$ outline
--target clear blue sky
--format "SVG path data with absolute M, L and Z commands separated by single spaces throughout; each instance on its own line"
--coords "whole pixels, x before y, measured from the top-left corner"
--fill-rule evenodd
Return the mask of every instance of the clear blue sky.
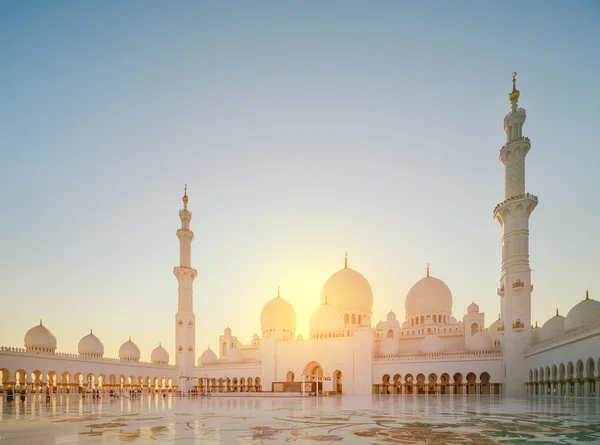
M 546 321 L 557 306 L 562 314 L 583 298 L 588 287 L 592 297 L 600 298 L 600 155 L 600 3 L 591 2 L 334 2 L 31 2 L 0 3 L 0 296 L 3 305 L 0 344 L 22 346 L 24 333 L 41 319 L 57 335 L 59 351 L 75 353 L 78 340 L 92 328 L 105 344 L 106 356 L 116 357 L 120 344 L 132 335 L 146 361 L 160 340 L 173 356 L 177 285 L 171 269 L 178 263 L 178 215 L 184 183 L 188 184 L 196 240 L 193 245 L 198 354 L 229 325 L 244 344 L 260 329 L 261 306 L 276 295 L 278 284 L 298 313 L 298 331 L 305 335 L 324 280 L 343 265 L 344 252 L 348 251 L 350 265 L 368 277 L 374 292 L 374 323 L 392 308 L 403 320 L 405 295 L 431 262 L 432 274 L 444 280 L 454 293 L 454 313 L 461 318 L 472 299 L 479 303 L 488 324 L 496 319 L 499 305 L 496 290 L 500 273 L 500 227 L 492 217 L 493 207 L 503 199 L 503 168 L 497 157 L 505 138 L 501 121 L 509 109 L 510 73 L 517 71 L 522 106 L 529 112 L 524 132 L 533 142 L 527 161 L 527 189 L 541 198 L 531 220 L 531 264 L 533 271 L 533 320 Z

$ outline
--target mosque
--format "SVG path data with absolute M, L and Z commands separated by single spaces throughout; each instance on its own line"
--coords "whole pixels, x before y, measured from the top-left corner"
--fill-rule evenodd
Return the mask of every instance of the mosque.
M 525 191 L 525 158 L 530 149 L 530 139 L 522 134 L 526 111 L 518 106 L 520 93 L 516 88 L 515 72 L 509 99 L 511 109 L 502 122 L 508 139 L 498 154 L 504 168 L 505 197 L 493 210 L 493 215 L 500 225 L 502 258 L 498 293 L 501 315 L 489 325 L 474 301 L 462 316 L 455 315 L 452 292 L 446 283 L 432 276 L 428 266 L 424 277 L 411 288 L 405 299 L 405 319 L 401 322 L 393 311 L 374 326 L 372 320 L 373 290 L 365 277 L 345 264 L 326 281 L 310 322 L 308 339 L 296 334 L 296 312 L 280 293 L 265 304 L 261 314 L 259 334 L 244 344 L 228 327 L 218 338 L 218 347 L 197 354 L 193 305 L 193 284 L 197 274 L 191 263 L 191 245 L 194 238 L 186 188 L 180 213 L 181 227 L 176 233 L 180 243 L 180 260 L 174 271 L 178 284 L 178 310 L 175 316 L 176 343 L 173 352 L 175 365 L 170 364 L 171 356 L 161 344 L 150 353 L 150 361 L 141 361 L 141 352 L 131 338 L 120 347 L 118 359 L 104 357 L 104 344 L 91 332 L 80 340 L 77 353 L 58 352 L 56 336 L 41 322 L 25 334 L 23 347 L 0 346 L 0 384 L 37 388 L 48 385 L 58 392 L 100 388 L 104 391 L 115 388 L 198 390 L 211 393 L 294 392 L 358 394 L 494 394 L 566 397 L 600 397 L 600 303 L 587 295 L 564 316 L 557 313 L 540 327 L 531 323 L 531 300 L 533 289 L 529 264 L 529 218 L 538 203 L 538 197 Z

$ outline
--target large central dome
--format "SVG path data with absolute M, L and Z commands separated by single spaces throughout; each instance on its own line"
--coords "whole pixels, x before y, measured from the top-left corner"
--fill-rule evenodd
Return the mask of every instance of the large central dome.
M 322 289 L 320 300 L 321 304 L 325 303 L 326 299 L 329 304 L 343 313 L 350 313 L 354 312 L 368 315 L 372 315 L 373 297 L 371 286 L 364 276 L 347 266 L 332 275 L 326 282 Z
M 405 302 L 405 308 L 406 318 L 409 319 L 416 316 L 428 314 L 443 314 L 450 315 L 452 311 L 453 299 L 451 292 L 447 285 L 442 281 L 429 275 L 416 283 L 410 290 L 407 295 Z

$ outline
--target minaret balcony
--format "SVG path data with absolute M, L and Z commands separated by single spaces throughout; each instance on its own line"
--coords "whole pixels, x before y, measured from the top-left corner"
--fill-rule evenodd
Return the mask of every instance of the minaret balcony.
M 522 113 L 527 111 L 523 108 L 521 106 L 514 111 L 512 111 L 505 115 L 505 120 L 507 119 L 514 114 L 518 113 Z
M 512 329 L 515 331 L 522 331 L 525 327 L 524 323 L 522 323 L 520 319 L 517 319 L 512 325 Z
M 497 288 L 497 294 L 502 297 L 504 296 L 505 289 L 503 284 L 500 288 Z
M 506 145 L 503 145 L 500 151 L 501 152 L 508 146 L 516 142 L 524 141 L 529 142 L 531 142 L 530 141 L 529 137 L 525 137 L 521 136 L 521 137 L 514 138 L 507 142 Z
M 508 198 L 502 202 L 496 205 L 493 212 L 495 215 L 499 208 L 509 203 L 521 200 L 533 200 L 537 205 L 538 201 L 538 196 L 534 195 L 530 193 L 523 193 L 525 194 L 518 195 Z
M 512 287 L 513 291 L 519 292 L 525 288 L 525 283 L 519 279 L 516 280 L 516 281 L 512 283 Z

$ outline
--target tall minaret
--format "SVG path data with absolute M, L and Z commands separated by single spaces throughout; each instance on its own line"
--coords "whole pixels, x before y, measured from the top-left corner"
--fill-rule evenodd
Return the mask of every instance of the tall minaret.
M 194 235 L 190 228 L 192 214 L 187 208 L 188 203 L 187 188 L 186 184 L 183 200 L 183 209 L 178 212 L 181 220 L 181 228 L 176 232 L 180 242 L 180 265 L 174 268 L 174 274 L 178 281 L 178 310 L 176 316 L 176 363 L 180 375 L 190 376 L 195 362 L 195 317 L 193 311 L 193 283 L 197 275 L 197 271 L 191 267 L 191 244 L 194 239 Z
M 525 192 L 525 157 L 531 148 L 529 138 L 522 136 L 522 130 L 526 117 L 526 110 L 518 107 L 519 92 L 516 88 L 516 73 L 513 73 L 513 88 L 509 96 L 511 111 L 505 116 L 503 126 L 507 136 L 507 141 L 500 151 L 499 158 L 505 169 L 505 200 L 494 208 L 494 218 L 500 223 L 502 231 L 502 249 L 501 286 L 498 292 L 501 298 L 501 318 L 504 323 L 504 337 L 502 342 L 503 364 L 503 393 L 511 395 L 524 394 L 527 377 L 523 357 L 524 350 L 530 343 L 531 309 L 531 293 L 533 289 L 531 282 L 531 270 L 529 264 L 529 218 L 538 203 L 538 197 Z

